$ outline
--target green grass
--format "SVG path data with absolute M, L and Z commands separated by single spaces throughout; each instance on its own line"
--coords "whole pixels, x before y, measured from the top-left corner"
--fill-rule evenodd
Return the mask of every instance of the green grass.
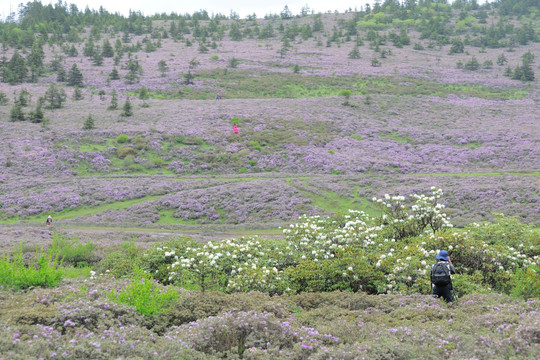
M 90 272 L 93 268 L 89 266 L 84 266 L 86 267 L 61 267 L 58 269 L 62 272 L 63 278 L 74 279 L 85 279 L 90 277 Z
M 488 176 L 504 176 L 508 175 L 521 176 L 540 176 L 540 172 L 536 171 L 537 172 L 514 172 L 508 171 L 510 172 L 482 172 L 470 173 L 466 172 L 460 173 L 423 173 L 411 174 L 409 175 L 428 176 L 453 176 L 465 177 Z
M 257 73 L 251 70 L 240 70 L 228 71 L 225 75 L 222 69 L 200 70 L 195 74 L 197 79 L 223 92 L 227 98 L 242 98 L 246 99 L 261 98 L 307 98 L 339 96 L 340 92 L 344 89 L 350 90 L 352 95 L 381 94 L 400 96 L 439 96 L 443 97 L 451 94 L 461 96 L 497 100 L 518 99 L 527 96 L 527 91 L 514 89 L 498 89 L 477 85 L 442 84 L 426 79 L 398 76 L 355 76 L 351 77 L 339 76 L 320 76 L 280 73 Z M 166 93 L 162 91 L 150 93 L 150 97 L 175 99 L 177 98 L 196 99 L 206 98 L 208 90 L 200 91 L 194 89 L 182 88 Z
M 295 188 L 311 200 L 313 205 L 329 213 L 336 214 L 346 214 L 350 210 L 356 210 L 363 211 L 373 217 L 380 215 L 380 213 L 376 207 L 371 203 L 369 199 L 358 196 L 358 187 L 355 188 L 354 193 L 355 194 L 353 198 L 345 197 L 330 191 L 324 191 L 324 195 L 320 195 L 310 191 L 296 187 L 292 184 L 291 179 L 287 179 L 287 183 Z
M 411 139 L 408 137 L 402 137 L 397 134 L 397 130 L 389 134 L 387 133 L 383 133 L 379 134 L 379 137 L 384 138 L 386 138 L 394 140 L 397 142 L 405 144 L 411 142 Z
M 200 223 L 196 220 L 185 220 L 181 218 L 177 218 L 173 216 L 175 210 L 171 209 L 169 210 L 164 210 L 159 212 L 159 216 L 160 216 L 159 220 L 155 223 L 165 225 L 197 225 Z
M 148 196 L 136 199 L 108 203 L 93 207 L 81 207 L 74 209 L 67 209 L 60 212 L 49 212 L 25 218 L 24 220 L 16 218 L 10 219 L 4 219 L 0 220 L 0 223 L 5 224 L 11 224 L 19 222 L 36 222 L 44 223 L 49 213 L 53 218 L 53 226 L 55 221 L 60 220 L 70 219 L 82 216 L 98 214 L 98 213 L 109 210 L 118 210 L 125 209 L 133 205 L 144 202 L 154 200 L 161 197 L 163 195 L 156 195 L 154 196 Z

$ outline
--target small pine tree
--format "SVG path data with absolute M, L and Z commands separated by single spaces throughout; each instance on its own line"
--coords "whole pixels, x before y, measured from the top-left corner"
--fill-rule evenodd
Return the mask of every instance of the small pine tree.
M 72 98 L 75 102 L 76 101 L 84 99 L 84 95 L 82 93 L 81 89 L 78 87 L 76 87 L 73 94 Z
M 10 112 L 10 121 L 14 122 L 19 121 L 24 121 L 25 119 L 25 115 L 22 109 L 22 107 L 20 103 L 19 102 L 15 102 L 15 103 L 11 109 Z
M 60 66 L 57 71 L 57 81 L 60 82 L 65 82 L 66 80 L 66 73 L 65 69 L 61 66 Z
M 116 68 L 113 68 L 113 69 L 109 75 L 109 79 L 112 80 L 119 80 L 120 78 L 118 71 Z
M 30 101 L 30 94 L 26 89 L 22 89 L 19 94 L 16 100 L 21 106 L 22 107 L 26 107 L 29 105 Z
M 95 66 L 102 66 L 104 62 L 104 58 L 102 54 L 102 53 L 96 51 L 93 56 L 92 61 Z
M 118 108 L 118 101 L 115 88 L 114 90 L 113 88 L 111 95 L 111 102 L 107 109 L 110 110 L 117 110 Z
M 357 59 L 361 58 L 361 57 L 358 46 L 356 43 L 353 48 L 349 54 L 348 55 L 349 58 L 352 59 Z
M 2 91 L 0 91 L 0 105 L 5 106 L 3 105 L 7 105 L 8 101 L 8 98 L 6 94 Z
M 42 110 L 42 102 L 40 101 L 38 101 L 35 110 L 30 112 L 29 115 L 29 120 L 33 123 L 41 123 L 45 121 L 44 113 Z
M 74 63 L 68 74 L 67 81 L 68 85 L 72 86 L 83 87 L 83 76 L 81 72 L 78 68 L 76 63 Z
M 166 71 L 167 73 L 169 69 L 165 60 L 160 60 L 158 64 L 158 69 L 160 72 L 162 77 L 165 77 Z
M 190 70 L 188 70 L 188 73 L 184 74 L 184 84 L 188 85 L 193 84 L 194 75 L 192 74 Z
M 95 128 L 95 124 L 93 116 L 90 113 L 87 118 L 85 120 L 83 126 L 83 130 L 91 130 Z
M 48 102 L 46 108 L 51 109 L 57 109 L 62 108 L 62 103 L 66 101 L 67 96 L 63 88 L 58 88 L 55 84 L 51 84 L 45 93 L 44 97 L 44 101 Z
M 504 66 L 508 61 L 505 55 L 504 54 L 500 54 L 497 59 L 497 64 L 500 66 Z
M 127 98 L 123 106 L 123 112 L 122 110 L 121 116 L 125 117 L 129 117 L 133 115 L 132 105 L 129 99 L 130 98 Z
M 114 57 L 114 50 L 108 39 L 105 39 L 102 48 L 102 56 L 106 58 L 110 58 Z

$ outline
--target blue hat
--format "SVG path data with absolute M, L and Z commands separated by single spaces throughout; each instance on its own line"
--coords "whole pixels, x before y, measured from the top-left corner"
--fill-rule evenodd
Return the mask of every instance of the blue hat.
M 442 250 L 436 255 L 436 259 L 441 260 L 447 261 L 449 260 L 449 256 L 447 251 L 446 250 Z

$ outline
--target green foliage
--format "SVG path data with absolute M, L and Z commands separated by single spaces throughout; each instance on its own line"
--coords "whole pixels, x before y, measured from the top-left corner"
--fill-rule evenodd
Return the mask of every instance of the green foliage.
M 344 97 L 345 99 L 345 103 L 344 101 L 343 105 L 349 105 L 349 103 L 350 97 L 352 93 L 351 91 L 346 89 L 342 89 L 341 91 L 340 89 L 339 95 Z
M 173 287 L 165 288 L 154 282 L 151 275 L 139 269 L 135 270 L 134 278 L 124 289 L 120 290 L 113 289 L 108 293 L 108 297 L 113 301 L 133 306 L 135 306 L 137 312 L 143 315 L 149 316 L 162 314 L 167 312 L 176 302 L 181 295 Z
M 38 286 L 43 287 L 55 287 L 62 278 L 62 272 L 58 268 L 58 256 L 51 252 L 45 253 L 36 249 L 34 260 L 30 260 L 28 264 L 24 260 L 22 248 L 22 243 L 20 248 L 11 256 L 4 252 L 0 257 L 0 284 L 9 288 L 13 288 L 17 290 Z
M 10 121 L 14 122 L 19 121 L 23 121 L 26 119 L 22 106 L 19 102 L 15 102 L 13 106 L 10 111 Z
M 471 59 L 464 64 L 464 69 L 472 71 L 475 71 L 479 69 L 480 65 L 476 57 L 474 55 Z
M 71 68 L 68 74 L 67 79 L 67 84 L 71 86 L 82 87 L 84 86 L 83 81 L 83 76 L 76 63 L 74 63 Z
M 133 108 L 129 98 L 127 98 L 123 106 L 121 116 L 125 117 L 129 117 L 133 115 Z
M 99 264 L 98 269 L 102 273 L 106 273 L 116 278 L 127 276 L 131 276 L 139 264 L 140 260 L 139 261 L 140 250 L 136 245 L 130 242 L 125 242 L 118 250 L 114 250 L 106 254 Z
M 356 43 L 350 53 L 348 54 L 348 58 L 353 59 L 357 59 L 361 58 L 361 53 L 360 55 L 359 49 L 357 44 Z
M 118 109 L 118 101 L 117 94 L 115 89 L 113 89 L 111 95 L 111 100 L 110 104 L 107 108 L 107 110 L 114 110 Z
M 127 146 L 116 150 L 116 156 L 121 159 L 124 159 L 128 157 L 133 157 L 137 155 L 137 151 L 132 147 Z
M 47 104 L 46 109 L 57 109 L 62 108 L 62 104 L 66 101 L 67 97 L 64 89 L 58 87 L 54 84 L 51 84 L 46 91 L 44 96 L 44 100 Z
M 124 134 L 119 134 L 115 139 L 116 142 L 122 144 L 126 143 L 130 140 L 129 139 L 128 135 Z
M 7 82 L 11 85 L 22 83 L 25 81 L 28 74 L 28 70 L 26 62 L 24 58 L 19 54 L 17 50 L 15 50 L 11 58 L 6 66 L 5 73 L 3 77 L 3 81 Z
M 78 101 L 84 99 L 84 95 L 82 93 L 81 89 L 77 87 L 74 90 L 72 98 L 74 101 Z
M 240 62 L 241 61 L 234 57 L 233 57 L 228 60 L 228 66 L 231 68 L 237 68 Z
M 87 118 L 85 120 L 83 126 L 83 130 L 91 130 L 95 128 L 95 124 L 94 119 L 92 115 L 93 114 L 89 114 Z
M 510 292 L 513 296 L 522 298 L 527 299 L 536 298 L 540 298 L 540 266 L 532 266 L 530 267 L 517 269 L 514 277 L 511 284 L 512 288 Z
M 89 242 L 82 244 L 77 237 L 69 238 L 68 236 L 56 233 L 53 233 L 53 239 L 50 246 L 50 253 L 56 255 L 63 263 L 78 267 L 90 265 L 96 263 L 99 259 L 95 253 L 96 245 Z
M 6 94 L 2 91 L 0 91 L 0 106 L 2 106 L 7 105 L 8 101 L 8 98 Z
M 28 115 L 29 120 L 33 123 L 42 123 L 46 120 L 43 112 L 41 106 L 41 101 L 38 101 L 35 110 L 29 112 L 29 117 Z
M 162 77 L 165 77 L 167 72 L 169 71 L 168 65 L 167 64 L 165 60 L 160 60 L 158 63 L 158 69 L 161 74 Z

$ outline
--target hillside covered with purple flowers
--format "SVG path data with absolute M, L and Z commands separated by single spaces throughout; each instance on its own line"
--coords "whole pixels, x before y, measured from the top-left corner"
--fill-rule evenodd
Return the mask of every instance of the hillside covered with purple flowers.
M 64 4 L 27 3 L 0 24 L 0 359 L 537 359 L 540 355 L 540 87 L 538 82 L 540 46 L 540 5 L 538 0 L 499 0 L 481 5 L 475 0 L 404 1 L 388 0 L 341 13 L 315 13 L 306 5 L 298 15 L 286 8 L 279 14 L 251 15 L 243 20 L 233 11 L 227 16 L 203 10 L 192 14 L 123 15 Z M 444 300 L 433 297 L 431 270 L 436 258 L 451 262 L 457 271 L 438 285 L 446 291 Z
M 302 215 L 340 213 L 350 208 L 373 211 L 367 199 L 387 193 L 408 194 L 436 186 L 444 189 L 452 221 L 458 225 L 490 219 L 495 212 L 518 217 L 523 221 L 539 226 L 540 115 L 538 82 L 534 77 L 540 37 L 531 18 L 502 16 L 502 7 L 439 4 L 419 4 L 404 17 L 403 8 L 391 2 L 357 12 L 295 15 L 288 13 L 240 19 L 205 13 L 146 17 L 135 12 L 128 18 L 33 2 L 22 8 L 18 22 L 2 22 L 2 72 L 0 118 L 2 145 L 0 156 L 0 216 L 2 223 L 42 223 L 49 214 L 59 223 L 104 226 L 168 227 L 212 224 L 270 228 L 287 223 Z M 63 17 L 68 28 L 46 18 L 50 12 Z M 231 129 L 237 123 L 238 135 Z

